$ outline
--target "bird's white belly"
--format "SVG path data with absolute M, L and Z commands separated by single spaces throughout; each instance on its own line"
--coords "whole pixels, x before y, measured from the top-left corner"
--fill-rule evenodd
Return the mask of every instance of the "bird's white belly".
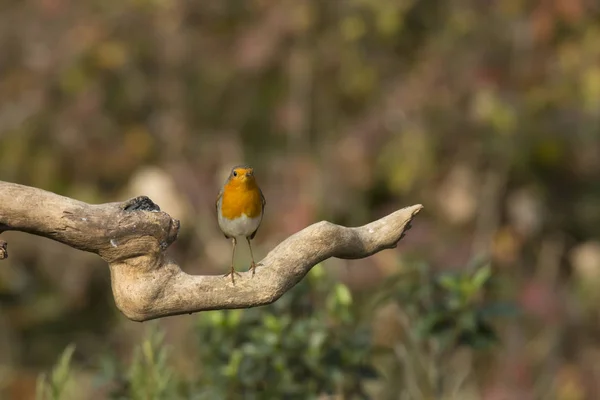
M 262 216 L 259 216 L 254 218 L 250 218 L 243 214 L 241 216 L 235 219 L 231 220 L 221 215 L 220 214 L 218 219 L 219 225 L 224 234 L 230 237 L 234 237 L 238 238 L 247 237 L 251 235 L 259 226 L 261 222 Z

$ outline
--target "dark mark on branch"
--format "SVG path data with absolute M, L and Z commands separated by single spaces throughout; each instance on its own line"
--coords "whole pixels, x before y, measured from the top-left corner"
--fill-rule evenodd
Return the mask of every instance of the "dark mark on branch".
M 130 200 L 125 203 L 124 208 L 123 206 L 124 211 L 160 211 L 160 207 L 156 204 L 149 198 L 146 196 L 140 196 Z

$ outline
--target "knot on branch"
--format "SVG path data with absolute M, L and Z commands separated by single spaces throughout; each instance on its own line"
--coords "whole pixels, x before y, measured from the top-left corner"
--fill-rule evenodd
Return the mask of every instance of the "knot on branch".
M 123 261 L 129 259 L 140 258 L 147 261 L 141 264 L 152 265 L 160 261 L 160 254 L 170 246 L 178 237 L 180 226 L 180 221 L 161 210 L 159 206 L 146 196 L 140 196 L 116 205 L 119 211 L 115 213 L 113 208 L 111 217 L 101 219 L 100 224 L 103 228 L 104 243 L 97 251 L 107 262 Z
M 155 212 L 160 211 L 160 207 L 152 201 L 149 197 L 145 196 L 139 196 L 125 202 L 123 206 L 123 211 L 146 211 Z
M 173 243 L 178 237 L 179 232 L 180 228 L 180 221 L 174 218 L 171 218 L 167 235 L 167 237 L 166 241 L 161 244 L 161 248 L 165 249 Z

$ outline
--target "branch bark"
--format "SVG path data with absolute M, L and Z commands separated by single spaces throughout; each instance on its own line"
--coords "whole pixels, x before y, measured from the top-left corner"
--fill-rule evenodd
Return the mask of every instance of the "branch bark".
M 80 250 L 96 253 L 106 261 L 110 267 L 112 288 L 116 305 L 125 316 L 134 321 L 144 321 L 173 315 L 218 309 L 248 308 L 272 303 L 301 280 L 313 266 L 328 258 L 357 259 L 366 257 L 385 249 L 394 248 L 407 231 L 414 216 L 422 209 L 421 205 L 406 207 L 361 227 L 344 227 L 324 221 L 313 224 L 289 237 L 272 250 L 258 265 L 255 277 L 244 271 L 234 284 L 221 276 L 200 276 L 185 274 L 177 264 L 166 255 L 166 249 L 177 239 L 180 223 L 164 212 L 147 197 L 141 196 L 124 202 L 92 205 L 36 188 L 0 181 L 0 232 L 11 230 L 24 232 L 49 238 Z M 7 257 L 6 243 L 0 240 L 0 259 Z

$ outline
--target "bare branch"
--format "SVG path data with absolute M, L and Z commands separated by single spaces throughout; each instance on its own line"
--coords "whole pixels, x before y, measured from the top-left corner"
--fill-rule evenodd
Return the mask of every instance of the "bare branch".
M 366 225 L 354 228 L 344 227 L 324 221 L 312 225 L 289 237 L 272 250 L 258 265 L 255 277 L 244 271 L 234 284 L 221 276 L 199 276 L 187 274 L 165 254 L 167 247 L 177 239 L 180 223 L 164 212 L 146 196 L 138 197 L 125 202 L 92 205 L 39 189 L 0 181 L 0 232 L 8 230 L 22 231 L 56 240 L 74 248 L 98 254 L 109 264 L 114 298 L 118 309 L 131 320 L 144 321 L 174 315 L 217 309 L 247 308 L 272 303 L 301 280 L 313 266 L 330 257 L 349 259 L 363 258 L 385 249 L 394 248 L 409 228 L 412 219 L 422 208 L 421 204 L 404 208 Z M 5 253 L 5 247 L 0 246 L 0 256 Z

